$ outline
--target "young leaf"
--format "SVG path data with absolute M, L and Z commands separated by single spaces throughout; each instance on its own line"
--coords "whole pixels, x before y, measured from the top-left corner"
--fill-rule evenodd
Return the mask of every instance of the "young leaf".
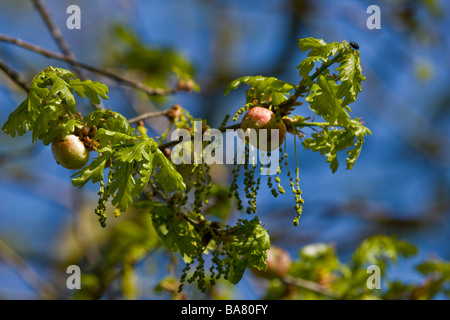
M 88 127 L 95 125 L 96 126 L 100 126 L 105 129 L 110 131 L 117 132 L 128 135 L 129 136 L 133 136 L 133 129 L 130 125 L 125 117 L 119 113 L 111 111 L 110 109 L 102 110 L 104 109 L 97 109 L 84 117 L 84 121 L 85 121 Z
M 50 66 L 43 70 L 44 73 L 49 74 L 53 74 L 61 78 L 65 81 L 67 82 L 71 80 L 69 79 L 75 78 L 75 76 L 71 71 L 61 68 L 59 68 Z
M 65 136 L 73 133 L 75 129 L 75 127 L 80 128 L 84 127 L 79 122 L 79 121 L 75 119 L 70 119 L 65 122 L 62 123 L 58 123 L 58 125 L 49 127 L 48 131 L 38 137 L 38 139 L 42 140 L 43 144 L 47 145 L 51 143 L 59 136 Z M 34 134 L 35 129 L 32 133 Z
M 36 80 L 40 78 L 37 77 L 36 76 L 32 82 L 28 98 L 23 101 L 16 110 L 13 111 L 9 116 L 7 122 L 3 125 L 2 129 L 5 133 L 15 137 L 16 133 L 20 136 L 26 133 L 27 131 L 32 129 L 36 120 L 40 113 L 40 109 L 43 101 L 47 96 L 50 91 L 46 88 L 39 87 Z
M 237 79 L 228 84 L 229 85 L 225 88 L 224 95 L 227 95 L 230 91 L 238 88 L 241 84 L 245 84 L 250 86 L 255 89 L 258 95 L 264 94 L 264 99 L 268 99 L 271 98 L 272 105 L 277 105 L 286 100 L 289 93 L 292 89 L 297 87 L 293 84 L 282 81 L 274 77 L 252 76 L 246 76 Z
M 104 98 L 107 98 L 106 93 L 108 90 L 106 86 L 97 82 L 86 81 L 80 82 L 70 71 L 60 68 L 48 67 L 36 75 L 32 80 L 30 90 L 27 99 L 21 103 L 17 109 L 10 114 L 7 122 L 3 125 L 2 130 L 13 137 L 17 134 L 22 136 L 26 131 L 33 130 L 32 138 L 33 142 L 37 139 L 45 139 L 44 144 L 49 144 L 59 133 L 67 131 L 70 126 L 63 128 L 56 128 L 72 117 L 76 110 L 75 105 L 76 101 L 73 95 L 72 90 L 76 91 L 83 98 L 85 94 L 94 102 L 99 102 L 99 95 Z M 113 131 L 117 131 L 120 126 L 120 133 L 126 133 L 131 135 L 133 131 L 124 117 L 112 112 L 103 111 L 101 115 L 106 117 L 106 128 L 111 127 Z M 99 121 L 92 124 L 98 125 Z
M 299 39 L 298 43 L 298 47 L 299 47 L 301 51 L 316 50 L 320 51 L 321 49 L 327 45 L 325 41 L 321 39 L 317 39 L 310 37 L 307 38 Z
M 104 84 L 94 81 L 88 80 L 82 81 L 79 79 L 74 79 L 69 82 L 70 87 L 73 89 L 76 94 L 82 98 L 88 97 L 93 104 L 98 105 L 101 103 L 100 97 L 106 100 L 109 99 L 107 95 L 108 91 L 108 87 Z
M 337 152 L 340 151 L 337 147 L 339 143 L 339 139 L 344 133 L 345 135 L 345 130 L 338 131 L 334 130 L 329 131 L 328 128 L 324 128 L 323 132 L 313 133 L 309 139 L 305 139 L 302 143 L 306 150 L 310 149 L 316 152 L 320 152 L 321 155 L 325 154 L 328 163 L 330 163 L 330 168 L 334 174 L 335 173 L 339 165 L 337 156 Z M 343 148 L 344 146 L 340 146 Z
M 352 120 L 348 131 L 352 133 L 352 134 L 356 139 L 356 143 L 351 143 L 354 147 L 346 152 L 348 156 L 346 160 L 348 170 L 352 169 L 356 161 L 359 156 L 364 142 L 364 138 L 367 134 L 371 135 L 371 131 L 360 122 L 359 119 Z M 352 142 L 353 142 L 354 138 L 352 138 Z
M 130 72 L 129 77 L 133 77 L 137 71 L 141 76 L 140 81 L 150 87 L 169 87 L 171 78 L 174 74 L 179 76 L 180 80 L 187 81 L 193 77 L 195 70 L 192 64 L 181 54 L 176 50 L 169 48 L 160 48 L 148 46 L 143 39 L 140 39 L 136 31 L 131 28 L 118 25 L 111 29 L 112 33 L 108 35 L 109 41 L 109 47 L 104 50 L 106 54 L 105 58 L 108 62 L 108 66 L 112 64 L 126 72 Z M 160 96 L 151 98 L 160 100 L 165 98 Z M 192 87 L 195 91 L 198 87 L 195 83 Z
M 151 154 L 151 158 L 149 162 L 144 162 L 140 165 L 138 169 L 139 177 L 136 181 L 136 182 L 132 191 L 132 195 L 137 198 L 141 195 L 145 188 L 148 184 L 152 173 L 152 164 L 153 154 Z
M 150 155 L 153 159 L 153 153 L 151 153 L 152 140 L 148 138 L 142 138 L 138 141 L 132 146 L 128 147 L 120 148 L 114 155 L 117 160 L 124 162 L 132 163 L 133 161 L 140 162 L 145 159 L 145 162 L 151 162 Z M 108 133 L 109 131 L 104 130 Z M 125 136 L 125 135 L 119 134 Z M 117 134 L 119 133 L 114 133 Z
M 339 52 L 345 50 L 345 44 L 338 42 L 333 42 L 328 44 L 321 39 L 317 39 L 309 37 L 310 38 L 299 39 L 298 45 L 301 51 L 306 51 L 311 50 L 308 57 L 316 56 L 320 56 L 325 62 L 328 57 L 336 55 Z
M 332 78 L 328 75 L 319 75 L 317 78 L 317 84 L 313 84 L 310 90 L 310 94 L 304 99 L 310 103 L 310 108 L 317 114 L 322 117 L 330 123 L 333 124 L 344 126 L 349 122 L 350 117 L 342 106 L 342 101 L 336 97 L 336 93 L 338 89 L 338 86 Z
M 16 133 L 20 136 L 26 133 L 26 131 L 30 130 L 32 126 L 31 118 L 29 110 L 30 110 L 29 105 L 29 100 L 28 98 L 20 104 L 19 107 L 10 114 L 7 121 L 3 126 L 2 129 L 5 133 L 15 137 Z
M 133 200 L 132 197 L 132 192 L 133 186 L 135 181 L 133 176 L 134 168 L 134 163 L 127 163 L 119 161 L 114 162 L 114 169 L 113 180 L 110 185 L 110 191 L 113 196 L 112 203 L 117 208 L 122 212 L 126 211 Z
M 167 249 L 171 251 L 179 251 L 185 260 L 189 261 L 192 257 L 196 256 L 198 243 L 200 243 L 199 235 L 195 231 L 193 227 L 184 219 L 177 218 L 173 209 L 161 203 L 154 203 L 150 212 L 152 215 L 152 219 L 153 225 L 159 237 Z
M 99 141 L 100 145 L 106 145 L 110 143 L 114 145 L 118 144 L 122 144 L 125 141 L 133 141 L 137 138 L 133 135 L 130 135 L 119 132 L 108 130 L 103 128 L 99 128 L 101 129 L 98 129 L 94 136 L 94 140 L 95 140 Z
M 87 166 L 86 166 L 79 171 L 72 175 L 72 185 L 79 188 L 83 187 L 87 182 L 91 181 L 92 183 L 96 183 L 103 180 L 104 176 L 104 170 L 106 165 L 110 159 L 112 153 L 111 149 L 106 148 L 98 151 L 100 155 L 95 159 Z
M 297 277 L 309 279 L 313 281 L 316 281 L 325 275 L 330 275 L 341 266 L 335 249 L 332 245 L 324 243 L 314 243 L 302 247 L 299 252 L 300 260 L 293 263 L 290 269 L 290 274 Z
M 450 280 L 450 262 L 445 261 L 438 258 L 434 258 L 423 262 L 416 266 L 416 270 L 425 275 L 441 275 L 444 279 L 449 280 Z
M 171 163 L 157 147 L 155 153 L 154 161 L 153 162 L 153 167 L 155 171 L 159 167 L 158 173 L 156 175 L 156 180 L 165 190 L 169 192 L 174 191 L 184 191 L 186 188 L 186 186 L 181 175 L 175 169 Z
M 36 120 L 33 131 L 32 136 L 32 141 L 35 141 L 46 134 L 49 130 L 55 132 L 62 132 L 63 128 L 62 129 L 61 122 L 59 126 L 55 126 L 54 120 L 58 120 L 59 117 L 64 115 L 66 112 L 63 106 L 59 103 L 55 104 L 50 104 L 44 107 L 43 107 Z M 67 121 L 67 117 L 65 120 Z
M 343 103 L 345 106 L 355 101 L 358 94 L 361 90 L 361 82 L 365 80 L 365 78 L 362 74 L 362 69 L 360 63 L 359 52 L 354 50 L 350 50 L 344 54 L 340 60 L 340 66 L 334 70 L 339 72 L 337 79 L 341 81 L 341 84 L 336 94 L 339 99 L 345 97 Z
M 299 70 L 299 73 L 300 77 L 306 77 L 311 71 L 314 67 L 315 62 L 322 60 L 325 61 L 323 57 L 321 56 L 314 55 L 306 58 L 297 66 L 297 70 Z
M 67 104 L 70 112 L 75 113 L 75 104 L 76 102 L 71 90 L 67 82 L 55 74 L 53 73 L 48 73 L 48 77 L 52 84 L 49 90 L 49 97 L 56 97 L 60 98 L 63 102 Z
M 231 283 L 236 284 L 240 281 L 246 269 L 254 267 L 260 270 L 265 270 L 267 265 L 265 261 L 267 257 L 267 251 L 270 247 L 270 239 L 268 233 L 261 225 L 260 220 L 256 217 L 250 221 L 241 219 L 235 227 L 233 227 L 233 234 L 235 234 L 228 245 L 230 245 L 234 254 L 232 263 L 230 265 L 230 270 L 229 279 Z

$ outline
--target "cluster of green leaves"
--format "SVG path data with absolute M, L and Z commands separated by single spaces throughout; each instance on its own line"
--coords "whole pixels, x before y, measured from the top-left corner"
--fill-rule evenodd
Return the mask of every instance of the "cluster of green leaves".
M 296 129 L 308 126 L 316 129 L 310 136 L 302 141 L 304 147 L 325 155 L 333 173 L 338 169 L 338 151 L 347 150 L 347 169 L 351 169 L 359 156 L 366 135 L 372 132 L 358 119 L 354 119 L 350 117 L 351 110 L 349 105 L 355 101 L 361 89 L 361 82 L 365 80 L 360 63 L 359 52 L 355 50 L 345 41 L 341 43 L 335 42 L 328 44 L 320 39 L 306 38 L 299 40 L 298 44 L 301 51 L 309 51 L 308 57 L 303 60 L 297 67 L 301 79 L 297 85 L 283 81 L 273 77 L 255 76 L 245 76 L 232 81 L 225 89 L 224 94 L 228 95 L 230 91 L 245 85 L 250 88 L 245 91 L 246 97 L 246 105 L 238 110 L 232 120 L 237 121 L 238 117 L 250 108 L 258 106 L 266 108 L 274 112 L 277 121 L 282 120 L 291 126 L 286 129 L 295 136 L 305 137 Z M 297 225 L 302 212 L 303 201 L 299 184 L 299 169 L 297 164 L 295 183 L 288 170 L 289 182 L 296 199 L 295 207 L 297 214 L 293 225 Z M 323 118 L 326 122 L 308 122 L 306 118 L 300 115 L 288 117 L 294 111 L 296 106 L 300 106 L 304 103 L 297 100 L 304 95 L 310 109 L 318 116 Z M 234 176 L 232 187 L 233 193 L 240 204 L 238 195 L 235 191 L 236 187 L 235 180 L 240 168 L 233 170 Z M 280 162 L 275 180 L 282 194 L 284 190 L 280 184 L 280 179 L 278 175 L 282 170 Z M 335 62 L 339 65 L 335 68 L 336 74 L 331 75 L 330 68 Z M 268 184 L 272 189 L 272 194 L 277 197 L 277 191 L 273 188 L 269 177 Z M 254 187 L 250 186 L 255 194 L 259 186 L 259 178 Z M 287 161 L 288 154 L 284 151 L 282 158 Z M 251 212 L 256 212 L 255 206 L 247 208 Z M 310 75 L 314 68 L 321 63 L 314 73 Z
M 151 213 L 152 226 L 166 250 L 178 252 L 187 264 L 181 280 L 196 281 L 201 289 L 205 289 L 205 254 L 211 253 L 210 283 L 222 277 L 234 284 L 240 281 L 246 269 L 253 268 L 262 270 L 266 268 L 266 253 L 270 246 L 269 236 L 256 216 L 251 220 L 240 219 L 234 227 L 227 226 L 225 221 L 209 221 L 205 218 L 209 211 L 205 206 L 213 194 L 208 165 L 194 165 L 189 170 L 187 182 L 177 169 L 159 149 L 158 143 L 140 129 L 137 135 L 124 116 L 110 110 L 98 109 L 83 117 L 75 108 L 75 94 L 82 98 L 86 97 L 94 104 L 100 104 L 100 98 L 107 99 L 108 87 L 97 82 L 78 80 L 70 71 L 49 66 L 33 79 L 28 97 L 10 116 L 2 129 L 13 137 L 32 130 L 33 141 L 40 139 L 47 145 L 60 135 L 66 135 L 84 127 L 95 128 L 92 133 L 98 156 L 72 176 L 72 184 L 80 188 L 90 182 L 99 184 L 99 204 L 96 210 L 100 223 L 105 227 L 106 213 L 106 202 L 110 200 L 117 213 L 126 211 L 138 199 L 143 200 L 136 205 Z M 349 148 L 346 168 L 351 169 L 360 152 L 364 136 L 371 133 L 359 120 L 350 118 L 348 105 L 354 101 L 361 90 L 362 77 L 358 51 L 353 50 L 346 42 L 326 44 L 323 40 L 309 38 L 298 41 L 301 51 L 310 51 L 309 55 L 298 67 L 301 80 L 297 86 L 272 77 L 257 76 L 240 78 L 230 83 L 225 90 L 225 95 L 243 84 L 251 87 L 246 92 L 246 109 L 259 104 L 270 109 L 279 117 L 289 115 L 293 107 L 302 104 L 296 100 L 304 93 L 311 109 L 326 121 L 318 126 L 320 130 L 302 142 L 305 148 L 325 153 L 333 171 L 337 169 L 337 152 Z M 180 79 L 190 80 L 193 70 L 183 58 L 170 51 L 155 50 L 142 45 L 135 35 L 122 28 L 117 28 L 116 33 L 122 40 L 123 60 L 117 58 L 118 62 L 128 69 L 151 70 L 156 74 L 148 73 L 144 83 L 160 86 L 170 72 L 175 72 Z M 246 166 L 246 195 L 251 206 L 256 206 L 256 193 L 259 188 L 260 178 L 255 179 L 254 170 Z M 182 109 L 171 121 L 171 126 L 193 130 L 193 118 Z M 297 167 L 295 181 L 288 171 L 290 184 L 296 197 L 296 211 L 300 215 L 302 200 Z M 299 127 L 313 124 L 300 117 L 293 124 Z M 331 75 L 328 68 L 334 63 L 338 63 L 338 75 Z M 318 61 L 323 64 L 313 75 L 309 75 Z M 197 263 L 195 271 L 190 274 L 190 266 Z M 160 142 L 164 141 L 169 131 L 165 131 Z M 130 267 L 128 263 L 124 273 L 130 274 Z M 280 166 L 275 181 L 279 184 Z M 287 161 L 287 155 L 285 151 L 282 158 Z M 193 189 L 193 198 L 189 193 Z
M 17 134 L 22 135 L 28 131 L 32 131 L 32 138 L 33 142 L 39 139 L 46 145 L 50 144 L 58 135 L 65 135 L 74 132 L 75 127 L 81 128 L 82 124 L 74 115 L 76 110 L 75 107 L 76 102 L 74 93 L 83 98 L 87 97 L 94 104 L 100 104 L 100 97 L 104 99 L 108 99 L 108 89 L 106 85 L 91 80 L 81 81 L 74 76 L 70 71 L 60 68 L 48 67 L 40 72 L 33 78 L 28 96 L 10 115 L 2 130 L 13 137 Z
M 228 254 L 223 262 L 226 270 L 228 271 L 225 276 L 231 283 L 236 284 L 240 281 L 246 269 L 251 268 L 255 268 L 259 270 L 264 270 L 268 267 L 265 261 L 267 257 L 267 251 L 270 247 L 270 239 L 268 233 L 261 225 L 260 220 L 256 217 L 251 220 L 240 219 L 237 224 L 237 225 L 227 231 L 228 241 L 223 242 L 224 249 Z
M 169 251 L 174 252 L 178 251 L 186 262 L 190 263 L 198 254 L 198 248 L 202 246 L 200 234 L 195 230 L 194 226 L 187 221 L 183 215 L 179 215 L 172 208 L 162 204 L 163 203 L 155 203 L 151 205 L 150 211 L 152 215 L 152 222 L 158 235 L 162 242 Z
M 241 85 L 246 85 L 250 86 L 250 89 L 246 90 L 246 103 L 253 103 L 256 99 L 260 104 L 278 105 L 287 99 L 288 94 L 297 86 L 293 84 L 282 81 L 274 77 L 254 76 L 244 76 L 233 81 L 228 84 L 224 91 L 224 95 L 228 95 L 231 90 L 237 89 Z
M 267 265 L 265 261 L 270 244 L 270 237 L 256 216 L 251 220 L 239 219 L 236 225 L 232 227 L 225 225 L 221 228 L 213 227 L 208 221 L 203 220 L 198 223 L 193 223 L 191 215 L 176 211 L 173 207 L 158 203 L 146 201 L 141 201 L 136 204 L 136 208 L 147 210 L 151 213 L 153 227 L 165 248 L 172 252 L 180 252 L 187 267 L 182 272 L 180 291 L 185 281 L 190 282 L 197 281 L 198 287 L 203 291 L 207 287 L 206 279 L 209 278 L 209 285 L 213 285 L 218 279 L 226 279 L 235 285 L 239 282 L 247 269 L 254 268 L 265 271 Z M 210 274 L 205 274 L 205 257 L 211 261 Z M 193 263 L 197 263 L 195 270 L 190 273 Z
M 308 55 L 297 67 L 301 80 L 298 86 L 272 77 L 254 76 L 242 77 L 231 82 L 225 89 L 226 94 L 244 84 L 251 87 L 246 92 L 246 103 L 253 105 L 262 105 L 272 110 L 276 113 L 288 114 L 292 111 L 295 104 L 299 104 L 296 100 L 299 96 L 306 94 L 305 101 L 309 103 L 309 108 L 318 116 L 326 121 L 315 125 L 319 129 L 301 143 L 307 149 L 325 154 L 327 160 L 333 173 L 337 170 L 339 164 L 337 155 L 339 151 L 347 150 L 347 170 L 352 168 L 360 153 L 366 135 L 372 133 L 358 118 L 352 119 L 350 115 L 351 111 L 349 104 L 354 103 L 361 89 L 361 82 L 365 80 L 360 63 L 359 51 L 355 50 L 346 42 L 334 42 L 328 44 L 320 39 L 306 38 L 299 40 L 298 44 L 301 51 L 309 51 Z M 304 121 L 295 121 L 296 127 L 312 126 Z M 331 74 L 329 67 L 335 63 L 339 64 L 334 70 L 338 73 Z M 311 74 L 316 66 L 317 70 Z
M 110 166 L 110 174 L 108 183 L 104 189 L 104 198 L 112 197 L 112 204 L 121 212 L 126 211 L 135 198 L 139 198 L 144 189 L 151 183 L 167 192 L 182 192 L 186 188 L 182 178 L 158 147 L 157 143 L 151 138 L 144 134 L 139 136 L 134 135 L 133 131 L 126 118 L 120 114 L 109 110 L 98 109 L 84 118 L 87 125 L 96 124 L 99 128 L 95 134 L 93 139 L 99 142 L 98 156 L 89 164 L 73 175 L 72 185 L 80 188 L 90 181 L 94 183 L 103 181 L 105 168 Z M 103 211 L 100 216 L 104 218 Z
M 389 279 L 388 270 L 391 265 L 397 263 L 399 257 L 408 258 L 417 255 L 417 247 L 407 242 L 399 240 L 394 236 L 378 235 L 365 239 L 355 250 L 348 263 L 344 263 L 339 259 L 333 246 L 323 243 L 307 245 L 299 250 L 299 256 L 292 264 L 288 272 L 289 276 L 293 279 L 305 279 L 316 283 L 322 288 L 321 292 L 299 286 L 294 289 L 286 290 L 286 284 L 280 278 L 272 279 L 269 284 L 266 298 L 273 299 L 321 299 L 325 298 L 342 299 L 432 299 L 439 291 L 450 297 L 450 263 L 436 258 L 421 263 L 416 266 L 416 270 L 426 276 L 422 283 L 409 284 L 398 280 Z M 379 267 L 380 273 L 380 289 L 369 287 L 367 282 L 371 276 L 375 274 L 373 270 L 367 268 L 373 265 Z
M 74 174 L 72 182 L 74 186 L 81 187 L 90 181 L 94 183 L 103 182 L 105 168 L 109 166 L 111 172 L 108 183 L 102 192 L 105 199 L 112 197 L 112 204 L 121 212 L 125 212 L 134 199 L 139 197 L 151 180 L 163 190 L 168 192 L 184 190 L 185 186 L 182 178 L 159 149 L 157 143 L 146 135 L 136 136 L 127 119 L 120 114 L 109 110 L 98 109 L 83 118 L 76 114 L 76 102 L 74 93 L 83 98 L 87 97 L 94 104 L 100 104 L 100 98 L 108 99 L 107 93 L 108 89 L 106 85 L 88 80 L 80 81 L 70 71 L 59 68 L 49 67 L 37 74 L 32 81 L 28 96 L 10 116 L 2 129 L 13 137 L 17 134 L 22 135 L 31 130 L 33 142 L 39 139 L 47 146 L 60 135 L 74 134 L 75 128 L 96 126 L 98 129 L 92 139 L 99 142 L 98 157 L 89 164 Z M 102 224 L 104 224 L 104 212 L 100 212 Z
M 10 116 L 3 128 L 6 133 L 23 135 L 26 131 L 32 131 L 33 141 L 40 139 L 47 145 L 60 135 L 75 134 L 75 128 L 97 128 L 91 139 L 98 143 L 97 151 L 98 155 L 88 164 L 72 175 L 72 184 L 76 187 L 81 188 L 90 182 L 99 184 L 99 205 L 95 211 L 102 226 L 106 226 L 106 202 L 110 201 L 118 213 L 127 211 L 133 202 L 143 197 L 143 201 L 137 202 L 136 207 L 143 208 L 151 213 L 152 229 L 167 250 L 179 253 L 189 266 L 198 260 L 196 272 L 189 278 L 198 281 L 200 288 L 205 286 L 203 265 L 205 252 L 214 252 L 215 273 L 211 275 L 213 281 L 223 276 L 236 284 L 241 278 L 246 268 L 254 267 L 265 268 L 265 254 L 269 246 L 268 235 L 257 219 L 250 221 L 242 220 L 235 226 L 221 232 L 220 237 L 216 229 L 214 242 L 211 229 L 200 213 L 199 208 L 217 193 L 205 187 L 204 173 L 196 167 L 197 178 L 194 182 L 197 209 L 193 210 L 185 202 L 169 201 L 173 195 L 186 200 L 188 188 L 180 174 L 159 148 L 157 142 L 141 131 L 137 134 L 123 115 L 110 110 L 98 109 L 82 117 L 76 109 L 75 93 L 82 98 L 88 97 L 93 104 L 100 104 L 100 97 L 107 99 L 108 88 L 104 84 L 88 81 L 80 81 L 69 71 L 58 68 L 48 67 L 33 79 L 31 89 L 27 98 Z M 173 120 L 176 127 L 193 125 L 193 119 L 186 111 L 181 110 L 180 117 Z M 122 261 L 124 268 L 123 272 L 131 279 L 132 269 L 128 258 Z M 158 190 L 162 202 L 155 201 L 152 190 Z M 209 238 L 204 236 L 210 232 Z
M 333 173 L 338 169 L 337 152 L 350 148 L 347 152 L 347 169 L 351 169 L 359 155 L 366 135 L 371 133 L 358 118 L 352 119 L 349 114 L 351 110 L 349 104 L 355 102 L 358 94 L 361 90 L 361 82 L 365 80 L 361 69 L 359 53 L 346 43 L 335 42 L 328 44 L 321 39 L 308 38 L 299 40 L 299 47 L 301 51 L 309 51 L 308 57 L 301 62 L 297 68 L 304 80 L 303 85 L 307 94 L 305 99 L 309 104 L 310 109 L 325 120 L 327 124 L 322 131 L 312 134 L 310 138 L 304 140 L 303 144 L 305 148 L 325 154 Z M 331 61 L 340 64 L 335 70 L 339 73 L 332 75 L 329 69 L 319 68 L 319 72 L 309 76 L 317 61 L 322 61 L 322 66 L 327 66 Z

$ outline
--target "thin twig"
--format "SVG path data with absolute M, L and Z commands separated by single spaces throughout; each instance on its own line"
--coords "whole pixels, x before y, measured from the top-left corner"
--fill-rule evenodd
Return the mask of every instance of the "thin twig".
M 0 35 L 0 41 L 10 43 L 40 54 L 45 56 L 49 58 L 54 58 L 54 59 L 67 62 L 87 70 L 110 78 L 124 85 L 128 86 L 146 93 L 149 95 L 154 96 L 170 95 L 183 90 L 178 87 L 166 89 L 156 88 L 151 88 L 139 82 L 132 81 L 107 70 L 96 67 L 90 65 L 70 58 L 65 56 L 65 55 L 54 52 L 16 38 L 1 34 Z
M 170 109 L 168 109 L 166 110 L 154 112 L 148 112 L 140 115 L 134 118 L 128 120 L 129 123 L 135 123 L 145 119 L 162 116 L 166 116 L 168 113 Z
M 335 126 L 339 126 L 337 125 L 332 125 L 328 123 L 324 122 L 325 123 L 317 122 L 297 122 L 299 123 L 294 123 L 295 126 L 300 127 L 312 127 L 316 126 L 320 127 Z M 237 124 L 230 125 L 226 127 L 220 128 L 218 130 L 223 133 L 227 130 L 233 130 L 241 128 L 241 123 L 237 123 Z M 159 149 L 162 150 L 165 148 L 169 148 L 174 146 L 181 142 L 181 141 L 174 140 L 163 144 L 159 146 Z
M 181 142 L 181 141 L 174 140 L 163 144 L 159 146 L 159 149 L 162 150 L 166 148 L 169 148 L 174 146 Z M 237 123 L 239 124 L 235 124 L 225 127 L 217 129 L 222 133 L 229 129 L 237 129 L 241 127 L 241 123 Z
M 339 299 L 340 297 L 337 293 L 333 291 L 328 288 L 323 286 L 316 282 L 300 278 L 289 276 L 284 276 L 282 280 L 284 282 L 288 284 L 291 284 L 298 287 L 303 288 L 308 290 L 328 297 L 334 299 Z
M 286 100 L 280 104 L 279 104 L 278 108 L 288 110 L 297 100 L 307 87 L 302 83 L 302 80 L 294 93 Z M 325 63 L 311 76 L 311 81 L 318 77 L 319 74 L 336 62 L 342 57 L 342 53 L 338 53 L 334 58 Z M 307 126 L 311 127 L 314 126 L 325 127 L 331 125 L 328 123 L 324 123 L 310 122 L 312 123 L 304 122 L 299 123 L 295 123 L 295 126 L 302 127 Z M 172 141 L 167 143 L 166 143 L 159 146 L 160 149 L 169 148 L 181 142 L 179 141 Z M 223 132 L 228 129 L 236 129 L 240 128 L 241 124 L 239 123 L 226 127 L 218 129 Z
M 154 184 L 152 182 L 152 186 L 153 192 L 159 196 L 161 200 L 163 200 L 166 204 L 170 206 L 170 199 L 168 199 L 166 195 Z M 199 226 L 199 222 L 189 217 L 185 212 L 180 211 L 176 212 L 180 215 L 189 223 L 195 228 L 198 228 Z
M 0 70 L 1 70 L 15 83 L 20 87 L 27 92 L 31 91 L 30 90 L 30 86 L 22 77 L 19 73 L 12 69 L 8 66 L 0 59 Z
M 300 121 L 294 122 L 293 123 L 294 126 L 299 127 L 322 127 L 320 128 L 329 127 L 343 127 L 342 125 L 334 124 L 332 124 L 328 122 L 303 122 L 301 119 Z
M 53 299 L 57 297 L 57 292 L 55 288 L 44 280 L 25 260 L 21 257 L 4 241 L 0 238 L 0 258 L 10 265 L 21 277 L 43 297 L 47 299 Z
M 41 0 L 32 0 L 37 10 L 40 14 L 45 23 L 53 37 L 66 57 L 72 60 L 75 60 L 75 56 L 71 51 L 67 42 L 66 42 L 59 29 L 52 19 L 49 12 Z M 85 80 L 78 67 L 73 65 L 75 75 L 82 80 Z

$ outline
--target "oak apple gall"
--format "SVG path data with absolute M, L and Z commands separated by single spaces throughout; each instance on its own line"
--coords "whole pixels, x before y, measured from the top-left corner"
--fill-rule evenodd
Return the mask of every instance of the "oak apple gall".
M 257 140 L 257 145 L 253 145 L 263 151 L 272 151 L 278 148 L 285 139 L 287 129 L 283 121 L 277 121 L 274 113 L 270 110 L 266 108 L 262 107 L 253 107 L 247 112 L 243 118 L 241 125 L 241 129 L 245 132 L 250 129 L 256 130 Z M 278 129 L 278 135 L 279 139 L 278 144 L 272 145 L 271 140 L 271 129 Z M 267 129 L 267 137 L 266 141 L 260 141 L 259 137 L 260 135 L 260 129 Z M 253 144 L 251 140 L 250 138 L 250 143 Z
M 70 169 L 79 169 L 83 167 L 89 160 L 89 152 L 82 141 L 80 141 L 79 137 L 72 134 L 70 134 L 64 137 L 59 137 L 55 139 L 52 143 L 52 152 L 56 162 L 65 168 Z

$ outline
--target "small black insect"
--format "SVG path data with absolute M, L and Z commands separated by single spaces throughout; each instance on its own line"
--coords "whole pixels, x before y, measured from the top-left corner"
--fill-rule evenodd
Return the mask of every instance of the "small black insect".
M 354 42 L 349 42 L 350 46 L 354 49 L 358 50 L 360 48 L 358 44 Z

